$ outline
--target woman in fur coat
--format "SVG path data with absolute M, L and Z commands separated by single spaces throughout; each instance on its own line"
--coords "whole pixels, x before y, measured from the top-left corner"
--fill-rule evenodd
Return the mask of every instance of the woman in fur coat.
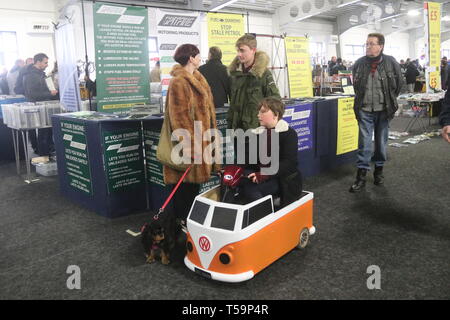
M 168 89 L 166 105 L 169 116 L 163 121 L 170 121 L 172 132 L 178 129 L 184 129 L 188 131 L 191 137 L 190 146 L 183 150 L 183 154 L 187 153 L 194 164 L 173 197 L 173 202 L 175 214 L 184 224 L 194 199 L 198 195 L 201 183 L 207 182 L 211 178 L 211 173 L 220 169 L 218 165 L 205 160 L 203 156 L 207 147 L 211 142 L 202 139 L 205 132 L 210 129 L 217 129 L 214 103 L 210 88 L 206 80 L 198 70 L 200 63 L 200 53 L 198 48 L 191 44 L 184 44 L 177 49 L 174 56 L 174 60 L 179 63 L 174 66 L 171 72 L 172 77 Z M 167 166 L 163 166 L 164 182 L 169 185 L 175 185 L 184 173 Z M 201 126 L 201 135 L 199 142 L 201 148 L 194 148 L 194 121 Z

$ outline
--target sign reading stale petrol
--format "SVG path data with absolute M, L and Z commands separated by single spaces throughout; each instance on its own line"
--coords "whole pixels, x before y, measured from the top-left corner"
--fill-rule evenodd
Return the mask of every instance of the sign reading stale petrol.
M 104 152 L 104 158 L 108 188 L 109 193 L 115 192 L 145 183 L 144 164 L 141 146 L 141 134 L 139 129 L 125 129 L 112 132 L 103 132 Z
M 240 14 L 225 14 L 212 12 L 207 14 L 208 30 L 208 46 L 211 47 L 216 46 L 220 48 L 222 52 L 222 63 L 227 66 L 229 65 L 236 56 L 236 50 L 235 43 L 240 37 L 244 35 L 244 16 Z
M 285 37 L 285 44 L 286 56 L 288 68 L 289 90 L 291 98 L 312 97 L 313 95 L 312 80 L 312 75 L 309 52 L 309 40 L 304 37 Z
M 355 150 L 358 148 L 358 144 L 359 132 L 357 120 L 356 120 L 353 107 L 354 103 L 354 98 L 342 98 L 338 100 L 338 113 L 337 136 L 337 150 L 336 154 L 338 155 L 350 152 Z
M 61 121 L 61 129 L 63 137 L 64 151 L 64 155 L 67 171 L 66 172 L 70 186 L 87 194 L 92 194 L 91 180 L 91 176 L 88 157 L 85 130 L 85 125 L 76 122 L 66 121 Z
M 97 105 L 99 111 L 117 113 L 125 111 L 136 104 L 145 104 L 149 102 L 150 93 L 149 82 L 148 35 L 148 17 L 146 8 L 117 6 L 96 2 L 94 6 L 94 27 L 96 67 Z

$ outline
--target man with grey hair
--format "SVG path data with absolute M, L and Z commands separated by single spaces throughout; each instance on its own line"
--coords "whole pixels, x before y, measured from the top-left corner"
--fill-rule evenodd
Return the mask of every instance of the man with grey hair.
M 374 184 L 378 186 L 384 184 L 383 168 L 387 158 L 386 152 L 389 132 L 389 123 L 398 108 L 397 97 L 403 85 L 403 79 L 400 66 L 394 57 L 383 54 L 385 42 L 384 34 L 376 33 L 369 33 L 366 42 L 366 55 L 356 61 L 352 71 L 353 75 L 353 84 L 355 93 L 354 108 L 355 116 L 358 122 L 359 130 L 359 138 L 357 158 L 357 172 L 356 179 L 349 191 L 355 193 L 364 189 L 366 182 L 366 175 L 370 168 L 370 163 L 374 161 Z M 374 144 L 372 140 L 372 134 L 374 138 Z
M 215 106 L 217 108 L 224 107 L 224 103 L 228 103 L 230 94 L 230 79 L 227 70 L 226 66 L 222 64 L 221 60 L 222 58 L 222 53 L 220 47 L 211 47 L 209 50 L 208 60 L 207 63 L 199 67 L 199 71 L 206 79 L 211 89 Z

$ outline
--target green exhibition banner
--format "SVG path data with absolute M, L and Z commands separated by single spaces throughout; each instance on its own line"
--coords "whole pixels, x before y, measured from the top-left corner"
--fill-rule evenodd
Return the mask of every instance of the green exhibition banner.
M 141 130 L 132 128 L 113 131 L 103 131 L 104 155 L 104 160 L 106 172 L 108 191 L 111 193 L 127 189 L 133 186 L 145 184 L 145 179 L 143 155 L 140 146 L 142 145 L 141 134 Z
M 150 91 L 148 45 L 148 17 L 146 8 L 120 6 L 94 2 L 94 29 L 96 66 L 97 110 L 101 112 L 122 113 L 134 105 L 149 103 Z
M 85 131 L 85 125 L 76 122 L 66 121 L 61 121 L 61 130 L 63 135 L 64 151 L 64 155 L 69 183 L 70 186 L 81 191 L 91 195 L 92 193 L 92 182 L 87 149 L 87 145 Z
M 164 182 L 163 173 L 163 167 L 156 157 L 157 146 L 158 146 L 160 135 L 160 131 L 154 131 L 150 129 L 144 129 L 144 138 L 145 152 L 146 162 L 147 178 L 149 183 L 157 185 L 164 187 L 166 186 Z

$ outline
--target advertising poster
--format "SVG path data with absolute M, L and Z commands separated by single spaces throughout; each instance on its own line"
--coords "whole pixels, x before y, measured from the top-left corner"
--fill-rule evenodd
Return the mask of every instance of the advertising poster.
M 91 176 L 87 148 L 87 144 L 84 125 L 76 122 L 66 121 L 61 121 L 61 129 L 63 137 L 64 149 L 64 155 L 67 171 L 66 173 L 68 178 L 69 184 L 73 188 L 88 194 L 91 195 L 92 191 Z
M 125 129 L 112 132 L 103 132 L 104 158 L 108 191 L 111 195 L 111 193 L 127 189 L 133 186 L 145 184 L 145 176 L 143 162 L 144 164 L 141 144 L 141 131 L 138 129 Z
M 137 104 L 145 104 L 149 103 L 150 94 L 148 44 L 148 20 L 146 8 L 138 7 L 113 6 L 99 2 L 94 2 L 94 36 L 95 40 L 97 101 L 98 111 L 105 112 L 120 113 L 126 111 L 131 107 Z
M 357 120 L 356 120 L 353 107 L 354 103 L 354 98 L 339 98 L 338 101 L 338 113 L 337 136 L 337 148 L 336 155 L 338 155 L 350 152 L 356 150 L 358 147 L 359 132 Z
M 440 3 L 430 2 L 425 2 L 424 4 L 425 24 L 427 39 L 428 50 L 427 51 L 428 55 L 429 67 L 427 67 L 426 78 L 426 85 L 427 89 L 426 92 L 432 93 L 436 89 L 441 89 L 440 65 L 441 59 L 441 23 L 441 10 Z
M 156 157 L 157 148 L 159 141 L 160 131 L 155 131 L 144 127 L 144 138 L 145 152 L 146 162 L 147 178 L 149 183 L 158 185 L 162 187 L 166 186 L 164 182 L 163 173 L 163 167 Z
M 222 52 L 222 63 L 227 66 L 229 65 L 236 56 L 236 51 L 235 44 L 238 39 L 245 34 L 244 29 L 244 16 L 239 14 L 207 13 L 208 37 L 208 47 L 218 46 Z
M 297 132 L 298 138 L 298 151 L 302 151 L 312 149 L 313 145 L 313 129 L 312 104 L 300 104 L 302 105 L 287 106 L 284 114 L 283 118 L 289 125 L 292 128 Z
M 312 74 L 309 51 L 309 40 L 304 37 L 286 37 L 285 42 L 286 58 L 288 69 L 288 74 L 290 98 L 313 97 Z
M 171 75 L 170 73 L 174 64 L 176 63 L 173 59 L 174 54 L 176 49 L 179 45 L 188 43 L 195 45 L 200 49 L 200 33 L 201 27 L 199 13 L 190 13 L 157 9 L 156 11 L 158 40 L 159 48 L 161 75 L 162 93 L 164 106 Z

